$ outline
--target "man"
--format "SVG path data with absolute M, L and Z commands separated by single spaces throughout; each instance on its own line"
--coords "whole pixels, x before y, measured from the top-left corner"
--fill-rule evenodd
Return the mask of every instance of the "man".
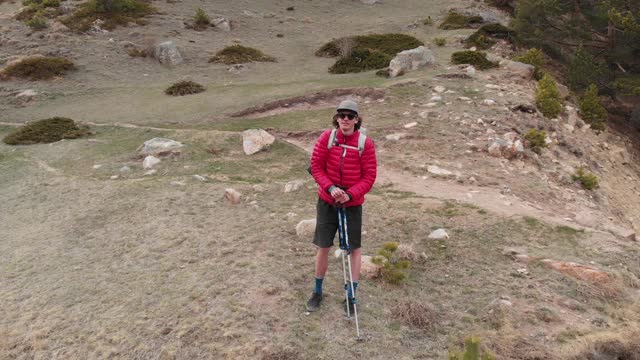
M 361 266 L 361 248 L 362 208 L 365 194 L 370 191 L 376 179 L 377 163 L 374 144 L 372 140 L 359 132 L 363 120 L 359 113 L 358 104 L 351 100 L 343 100 L 337 108 L 337 112 L 333 117 L 333 125 L 336 130 L 327 130 L 320 136 L 315 145 L 311 160 L 311 173 L 318 185 L 317 222 L 313 243 L 317 246 L 315 261 L 315 287 L 312 295 L 306 305 L 307 311 L 315 311 L 319 309 L 322 299 L 322 284 L 328 268 L 328 255 L 338 228 L 337 206 L 346 208 L 348 236 L 351 252 L 353 286 L 348 286 L 349 303 L 345 303 L 345 311 L 348 305 L 352 314 Z M 332 139 L 334 144 L 328 144 Z

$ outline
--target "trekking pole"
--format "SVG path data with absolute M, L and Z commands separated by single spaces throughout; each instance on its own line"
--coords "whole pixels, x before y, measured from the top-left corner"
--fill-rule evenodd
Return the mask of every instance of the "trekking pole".
M 351 262 L 350 244 L 349 243 L 346 210 L 344 207 L 338 209 L 339 220 L 339 224 L 342 229 L 344 244 L 346 248 L 347 254 L 347 258 L 349 277 L 349 285 L 351 289 L 351 293 L 353 294 L 353 300 L 354 314 L 356 326 L 357 339 L 360 339 L 360 335 L 358 317 L 356 299 L 356 295 L 355 290 L 353 286 L 353 278 Z M 346 304 L 348 316 L 350 317 L 350 311 L 348 295 L 348 290 Z M 343 272 L 345 272 L 344 265 L 344 250 L 343 253 Z M 345 276 L 345 283 L 346 281 L 346 274 Z
M 345 294 L 345 301 L 348 305 L 349 298 L 348 297 L 348 288 L 347 269 L 347 265 L 345 261 L 345 252 L 351 251 L 349 250 L 345 241 L 343 222 L 342 208 L 338 207 L 338 218 L 339 226 L 338 230 L 339 234 L 339 246 L 341 250 L 341 255 L 343 271 L 344 286 Z M 347 304 L 347 315 L 350 319 L 350 309 Z

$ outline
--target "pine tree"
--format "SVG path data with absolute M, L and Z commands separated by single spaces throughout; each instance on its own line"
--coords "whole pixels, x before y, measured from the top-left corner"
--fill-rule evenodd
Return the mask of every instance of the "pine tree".
M 579 101 L 580 115 L 587 123 L 591 124 L 591 128 L 595 130 L 605 130 L 604 122 L 607 116 L 607 112 L 601 104 L 598 95 L 598 90 L 595 84 L 591 84 Z
M 546 118 L 553 118 L 559 115 L 562 111 L 562 106 L 563 106 L 560 94 L 554 79 L 549 74 L 545 74 L 538 84 L 536 91 L 536 105 Z

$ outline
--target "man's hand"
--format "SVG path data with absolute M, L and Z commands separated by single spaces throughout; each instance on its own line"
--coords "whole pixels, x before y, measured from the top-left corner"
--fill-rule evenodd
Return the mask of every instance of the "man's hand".
M 348 194 L 343 190 L 336 186 L 331 192 L 332 197 L 334 198 L 335 202 L 339 204 L 343 204 L 349 201 L 350 199 Z

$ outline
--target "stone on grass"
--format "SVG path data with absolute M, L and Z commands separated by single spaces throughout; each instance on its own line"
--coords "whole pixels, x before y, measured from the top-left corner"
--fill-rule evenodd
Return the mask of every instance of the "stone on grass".
M 418 48 L 403 51 L 397 54 L 395 58 L 390 61 L 389 68 L 389 77 L 395 77 L 411 70 L 415 70 L 421 67 L 435 63 L 435 58 L 432 51 L 423 46 L 416 47 Z
M 438 176 L 449 176 L 454 174 L 450 171 L 439 167 L 435 165 L 431 165 L 427 167 L 427 170 L 430 174 Z
M 231 188 L 227 188 L 226 190 L 225 188 L 224 198 L 232 204 L 236 205 L 240 203 L 241 199 L 241 194 L 237 191 L 236 190 Z
M 121 167 L 119 171 L 122 172 L 127 172 L 131 171 L 131 168 L 128 166 L 125 166 Z
M 300 190 L 304 184 L 304 180 L 296 180 L 285 183 L 284 192 L 287 193 L 294 192 Z
M 396 134 L 392 134 L 385 136 L 386 140 L 397 141 L 409 135 L 406 133 L 394 133 Z
M 185 146 L 181 143 L 170 139 L 162 138 L 153 138 L 146 141 L 137 150 L 139 154 L 144 155 L 161 155 L 165 153 L 174 151 Z
M 439 85 L 435 87 L 434 86 L 434 91 L 437 93 L 442 93 L 447 89 L 443 86 Z
M 146 169 L 150 169 L 161 162 L 161 160 L 153 156 L 149 155 L 150 156 L 146 156 L 143 162 L 143 168 Z
M 315 232 L 316 224 L 316 219 L 306 219 L 308 220 L 303 220 L 299 222 L 296 226 L 296 233 L 299 238 L 303 240 L 307 240 L 311 238 Z
M 162 42 L 156 45 L 154 51 L 154 58 L 158 60 L 161 64 L 165 65 L 174 66 L 183 63 L 183 59 L 177 47 L 173 41 L 165 41 L 167 42 Z
M 449 239 L 450 237 L 448 233 L 447 233 L 445 229 L 440 228 L 431 232 L 428 237 L 430 239 L 434 239 L 438 240 L 445 239 Z
M 419 124 L 416 122 L 410 122 L 412 123 L 405 124 L 403 127 L 407 129 L 417 126 Z
M 261 129 L 249 129 L 242 132 L 243 138 L 243 149 L 246 155 L 251 155 L 256 153 L 266 148 L 271 145 L 275 141 L 275 137 L 267 132 Z
M 417 253 L 415 251 L 412 245 L 406 244 L 399 244 L 397 249 L 395 253 L 399 259 L 407 260 L 412 261 L 416 261 L 419 257 Z
M 211 22 L 215 28 L 219 29 L 226 32 L 231 31 L 231 25 L 229 19 L 223 17 L 220 17 L 216 18 Z

